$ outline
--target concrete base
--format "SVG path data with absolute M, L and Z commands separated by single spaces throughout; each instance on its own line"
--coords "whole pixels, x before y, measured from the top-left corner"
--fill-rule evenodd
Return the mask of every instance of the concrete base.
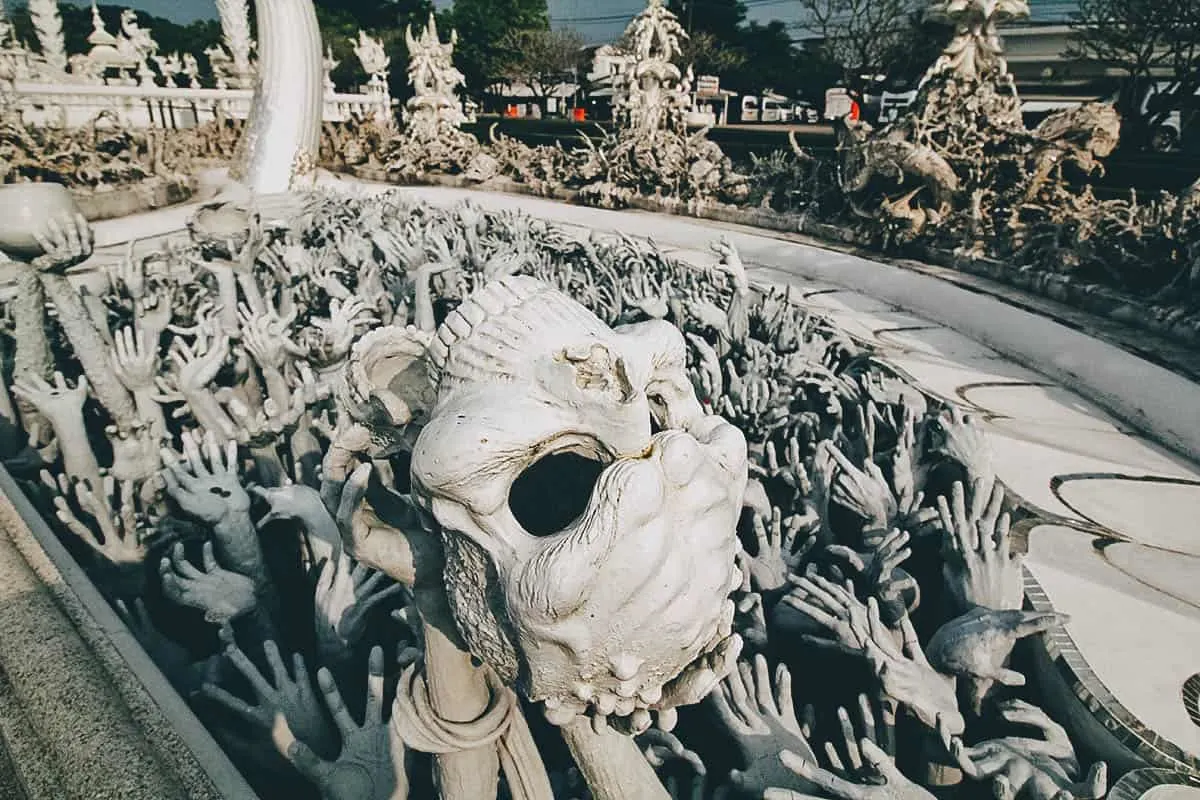
M 7 471 L 0 467 L 0 797 L 39 800 L 250 800 L 257 796 L 160 672 L 24 496 Z

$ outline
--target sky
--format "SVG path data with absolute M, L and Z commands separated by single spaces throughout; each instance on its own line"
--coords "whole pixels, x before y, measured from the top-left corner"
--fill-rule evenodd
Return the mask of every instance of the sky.
M 619 36 L 630 19 L 645 5 L 644 0 L 548 0 L 553 24 L 557 27 L 569 27 L 577 29 L 591 42 L 609 41 Z M 214 0 L 105 0 L 186 24 L 198 18 L 211 18 L 217 15 Z M 800 22 L 799 0 L 745 0 L 749 10 L 748 18 L 762 22 L 778 19 L 791 23 Z M 1055 21 L 1064 19 L 1075 3 L 1070 0 L 1031 0 L 1033 21 Z M 438 8 L 449 6 L 453 0 L 433 0 Z

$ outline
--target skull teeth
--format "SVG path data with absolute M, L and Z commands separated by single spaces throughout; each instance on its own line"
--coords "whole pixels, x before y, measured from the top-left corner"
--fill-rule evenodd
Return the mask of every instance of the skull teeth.
M 603 692 L 598 695 L 595 701 L 595 706 L 600 714 L 606 716 L 615 710 L 617 703 L 617 699 L 616 695 L 608 692 Z
M 627 653 L 623 653 L 612 658 L 610 662 L 610 668 L 613 675 L 619 681 L 629 681 L 635 678 L 643 662 L 632 654 Z
M 645 732 L 650 726 L 652 722 L 651 714 L 646 708 L 638 708 L 633 711 L 630 722 L 635 736 Z
M 663 693 L 663 688 L 661 684 L 656 683 L 641 690 L 638 694 L 639 699 L 647 706 L 651 706 L 657 703 L 661 700 Z
M 618 716 L 624 717 L 633 714 L 638 705 L 632 697 L 621 697 L 617 699 L 614 709 L 614 713 Z

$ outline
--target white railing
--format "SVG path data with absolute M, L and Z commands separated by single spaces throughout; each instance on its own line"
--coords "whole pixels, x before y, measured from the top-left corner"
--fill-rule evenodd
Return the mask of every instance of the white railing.
M 51 83 L 18 81 L 1 88 L 7 102 L 20 111 L 24 122 L 33 126 L 49 125 L 74 127 L 86 124 L 103 111 L 113 111 L 125 124 L 135 128 L 156 128 L 183 129 L 206 123 L 218 118 L 247 119 L 254 92 L 249 89 L 212 89 L 170 88 L 161 86 Z M 389 121 L 392 116 L 391 99 L 385 94 L 328 93 L 325 97 L 324 122 L 342 122 L 359 115 Z

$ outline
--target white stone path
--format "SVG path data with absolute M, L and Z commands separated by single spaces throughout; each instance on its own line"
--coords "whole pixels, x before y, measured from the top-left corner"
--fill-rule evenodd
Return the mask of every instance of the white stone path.
M 398 190 L 428 203 L 451 204 L 468 198 L 488 209 L 516 209 L 569 226 L 651 238 L 672 255 L 704 267 L 716 263 L 706 244 L 730 232 L 756 285 L 793 286 L 792 294 L 877 350 L 884 359 L 932 394 L 964 405 L 984 419 L 1001 480 L 1038 516 L 1028 534 L 1029 596 L 1036 606 L 1048 604 L 1073 616 L 1065 634 L 1052 637 L 1046 645 L 1069 684 L 1098 721 L 1153 765 L 1200 771 L 1200 676 L 1200 612 L 1200 467 L 1167 450 L 1071 390 L 1080 389 L 1180 451 L 1200 458 L 1200 387 L 1117 349 L 996 300 L 894 267 L 741 228 L 665 215 L 608 212 L 526 197 L 431 187 L 407 187 Z M 97 225 L 99 243 L 115 248 L 138 230 L 179 230 L 180 209 Z

